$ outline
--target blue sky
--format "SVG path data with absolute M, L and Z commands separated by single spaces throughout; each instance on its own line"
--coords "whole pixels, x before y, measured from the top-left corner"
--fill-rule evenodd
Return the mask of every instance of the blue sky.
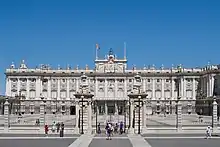
M 166 68 L 172 65 L 182 64 L 186 67 L 204 66 L 209 62 L 216 64 L 220 63 L 219 59 L 220 49 L 220 2 L 207 0 L 177 0 L 156 0 L 152 1 L 136 0 L 126 1 L 112 0 L 108 1 L 98 0 L 68 0 L 64 1 L 50 0 L 10 0 L 6 1 L 2 0 L 0 4 L 0 93 L 4 94 L 5 90 L 5 78 L 4 73 L 5 69 L 9 67 L 12 61 L 18 66 L 23 58 L 29 67 L 34 67 L 40 64 L 49 64 L 56 69 L 58 64 L 64 67 L 69 64 L 74 67 L 78 64 L 83 68 L 87 63 L 90 67 L 94 67 L 95 49 L 95 44 L 99 43 L 101 48 L 100 52 L 100 56 L 104 56 L 111 47 L 118 57 L 123 57 L 123 42 L 126 41 L 127 45 L 128 64 L 130 68 L 134 64 L 142 68 L 144 64 L 149 65 L 155 64 L 159 68 L 163 63 Z

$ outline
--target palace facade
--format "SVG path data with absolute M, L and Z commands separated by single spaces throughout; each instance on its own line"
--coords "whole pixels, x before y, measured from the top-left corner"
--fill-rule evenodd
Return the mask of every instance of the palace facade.
M 216 66 L 208 65 L 203 68 L 185 68 L 180 65 L 177 67 L 173 67 L 168 69 L 163 66 L 159 69 L 154 66 L 144 67 L 140 70 L 135 66 L 131 69 L 127 69 L 127 61 L 126 56 L 119 60 L 115 55 L 111 49 L 105 59 L 96 58 L 95 63 L 95 69 L 90 69 L 87 65 L 84 69 L 77 67 L 73 69 L 69 66 L 64 69 L 60 67 L 53 69 L 47 65 L 42 65 L 39 67 L 33 68 L 29 68 L 23 60 L 18 68 L 13 64 L 5 71 L 6 79 L 6 95 L 15 99 L 19 99 L 21 102 L 18 110 L 16 104 L 12 110 L 12 113 L 17 113 L 19 110 L 22 113 L 39 113 L 40 102 L 43 97 L 46 102 L 46 107 L 47 113 L 54 113 L 75 114 L 75 94 L 81 90 L 81 76 L 84 75 L 88 77 L 87 80 L 90 93 L 94 95 L 93 100 L 97 101 L 99 114 L 121 114 L 125 111 L 126 101 L 128 101 L 128 94 L 132 92 L 134 84 L 134 79 L 135 75 L 139 75 L 141 79 L 140 91 L 147 93 L 147 99 L 151 101 L 152 107 L 151 113 L 155 112 L 160 113 L 162 110 L 162 106 L 166 107 L 166 112 L 171 113 L 172 106 L 176 105 L 175 102 L 179 97 L 184 103 L 184 105 L 189 106 L 194 105 L 194 101 L 196 100 L 197 88 L 200 87 L 206 97 L 212 97 L 213 95 L 214 83 L 215 75 L 219 73 L 220 69 Z

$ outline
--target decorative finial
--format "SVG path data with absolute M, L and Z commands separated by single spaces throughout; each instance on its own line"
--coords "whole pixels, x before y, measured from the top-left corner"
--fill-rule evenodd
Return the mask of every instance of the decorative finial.
M 76 68 L 76 70 L 79 70 L 79 65 L 77 65 Z
M 172 66 L 172 69 L 174 69 L 174 64 L 170 65 Z
M 153 69 L 155 69 L 155 65 L 153 63 L 152 68 Z
M 60 70 L 61 69 L 59 63 L 58 66 L 58 70 Z
M 15 67 L 14 63 L 13 61 L 10 67 L 12 69 L 16 68 Z
M 162 63 L 161 67 L 162 71 L 164 69 L 164 65 Z
M 133 64 L 133 70 L 136 70 L 136 66 L 137 65 Z
M 86 67 L 85 70 L 89 70 L 89 67 L 86 63 Z
M 142 69 L 146 70 L 147 69 L 145 64 L 144 63 L 144 68 Z
M 67 70 L 70 70 L 71 68 L 69 64 L 67 64 Z
M 24 60 L 22 60 L 20 67 L 22 69 L 27 69 L 27 67 Z

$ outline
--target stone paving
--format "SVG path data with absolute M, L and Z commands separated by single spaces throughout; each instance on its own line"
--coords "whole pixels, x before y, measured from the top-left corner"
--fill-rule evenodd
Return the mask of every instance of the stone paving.
M 105 134 L 93 135 L 70 136 L 62 138 L 58 137 L 50 136 L 49 137 L 35 136 L 28 137 L 28 135 L 21 137 L 19 134 L 15 134 L 11 136 L 4 136 L 4 135 L 0 137 L 0 143 L 1 147 L 10 147 L 16 145 L 16 147 L 43 147 L 41 146 L 48 147 L 172 147 L 182 147 L 191 146 L 196 147 L 205 146 L 214 147 L 218 147 L 220 143 L 220 137 L 213 137 L 209 139 L 204 139 L 204 133 L 202 137 L 201 134 L 180 134 L 177 136 L 174 134 L 170 134 L 159 136 L 142 136 L 135 134 L 125 134 L 121 135 L 115 134 L 112 138 L 112 140 L 106 140 Z

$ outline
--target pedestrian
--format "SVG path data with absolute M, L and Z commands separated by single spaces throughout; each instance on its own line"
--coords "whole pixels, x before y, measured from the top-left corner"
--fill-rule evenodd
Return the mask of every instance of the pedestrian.
M 207 139 L 211 138 L 212 134 L 211 133 L 212 129 L 211 126 L 208 126 L 206 130 L 206 139 Z
M 98 129 L 97 133 L 100 134 L 101 134 L 100 122 L 98 125 Z
M 48 135 L 49 128 L 47 124 L 45 124 L 44 128 L 45 132 L 45 136 L 49 136 Z
M 56 125 L 55 120 L 52 125 L 52 133 L 55 133 L 56 127 Z
M 64 124 L 65 123 L 61 122 L 61 128 L 60 133 L 60 137 L 64 137 Z
M 120 122 L 120 134 L 123 134 L 123 122 Z
M 59 133 L 60 129 L 60 124 L 59 121 L 56 125 L 57 129 L 57 133 Z

